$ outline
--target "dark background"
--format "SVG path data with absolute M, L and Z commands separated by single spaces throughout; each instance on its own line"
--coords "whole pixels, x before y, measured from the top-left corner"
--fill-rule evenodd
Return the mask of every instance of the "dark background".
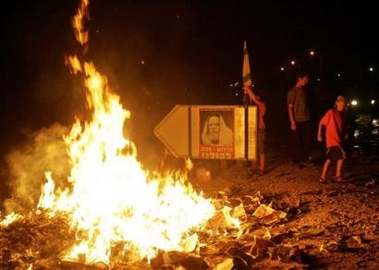
M 311 76 L 309 87 L 312 98 L 312 109 L 315 120 L 331 105 L 336 95 L 341 94 L 351 97 L 359 95 L 366 98 L 374 97 L 378 92 L 378 17 L 373 2 L 362 1 L 349 4 L 345 1 L 204 1 L 192 0 L 172 1 L 156 1 L 92 0 L 89 5 L 90 18 L 86 26 L 90 33 L 88 52 L 84 54 L 74 37 L 70 21 L 79 5 L 79 1 L 60 0 L 24 1 L 5 1 L 1 5 L 1 67 L 0 120 L 2 153 L 21 142 L 27 134 L 57 122 L 67 125 L 73 123 L 74 116 L 86 109 L 81 80 L 70 74 L 64 63 L 64 56 L 76 54 L 86 60 L 93 61 L 100 72 L 108 77 L 111 88 L 120 95 L 123 105 L 131 111 L 130 132 L 138 145 L 144 146 L 142 153 L 157 143 L 152 131 L 159 121 L 177 104 L 242 104 L 240 95 L 241 89 L 243 41 L 247 42 L 253 81 L 256 88 L 262 92 L 267 105 L 268 136 L 277 136 L 287 131 L 286 92 L 294 84 L 296 71 L 307 71 Z M 312 59 L 308 54 L 311 49 L 316 50 L 317 56 Z M 291 59 L 296 59 L 296 66 L 288 65 Z M 369 67 L 374 67 L 374 72 L 369 72 Z M 282 73 L 280 67 L 287 68 Z M 279 123 L 285 128 L 280 130 Z

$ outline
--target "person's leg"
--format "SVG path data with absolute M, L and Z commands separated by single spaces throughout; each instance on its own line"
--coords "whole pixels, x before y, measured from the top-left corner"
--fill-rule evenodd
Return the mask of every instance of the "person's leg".
M 336 166 L 336 173 L 335 175 L 336 179 L 340 178 L 341 176 L 342 168 L 344 159 L 339 159 L 338 161 L 337 159 Z
M 326 180 L 327 178 L 327 174 L 329 167 L 331 163 L 331 160 L 330 159 L 326 159 L 325 163 L 324 164 L 320 178 L 321 181 L 321 179 Z
M 338 146 L 334 147 L 333 148 L 336 161 L 336 168 L 335 177 L 336 181 L 343 181 L 342 175 L 341 175 L 343 163 L 346 157 L 345 151 L 344 151 L 342 147 Z
M 265 171 L 265 158 L 266 160 L 265 154 L 261 154 L 260 157 L 260 170 L 263 174 Z
M 292 139 L 292 148 L 291 150 L 293 161 L 294 162 L 298 164 L 302 163 L 301 162 L 301 147 L 299 134 L 299 130 L 298 129 L 294 131 L 291 131 Z
M 266 133 L 265 129 L 259 129 L 258 132 L 258 147 L 260 159 L 260 169 L 261 173 L 265 173 L 265 163 L 266 159 L 265 154 L 265 147 L 266 137 Z

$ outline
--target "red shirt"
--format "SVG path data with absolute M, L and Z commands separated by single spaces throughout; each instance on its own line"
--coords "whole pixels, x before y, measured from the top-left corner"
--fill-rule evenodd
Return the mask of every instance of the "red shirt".
M 340 146 L 341 144 L 341 135 L 343 131 L 343 127 L 341 117 L 341 112 L 338 111 L 334 109 L 329 109 L 325 114 L 320 121 L 319 125 L 322 125 L 326 127 L 325 133 L 325 137 L 326 147 L 328 148 L 334 146 Z

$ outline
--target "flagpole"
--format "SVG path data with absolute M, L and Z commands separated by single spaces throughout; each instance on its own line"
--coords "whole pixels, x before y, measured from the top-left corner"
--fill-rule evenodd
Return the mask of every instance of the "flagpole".
M 247 44 L 245 40 L 244 42 L 243 55 L 243 61 L 242 80 L 243 86 L 247 85 L 251 86 L 252 84 L 252 80 L 251 76 L 250 65 L 248 55 Z M 248 124 L 248 109 L 250 104 L 250 100 L 247 94 L 245 92 L 244 94 L 243 101 L 245 109 L 245 119 L 244 123 L 245 127 L 245 150 L 244 148 L 245 154 L 245 165 L 247 169 L 248 167 L 248 151 L 249 147 L 248 142 L 248 129 L 249 131 Z
M 243 65 L 242 76 L 243 86 L 247 85 L 251 86 L 252 85 L 252 81 L 251 74 L 249 58 L 248 54 L 247 45 L 246 41 L 244 41 L 243 56 Z M 247 107 L 250 103 L 250 101 L 248 96 L 245 92 L 244 94 L 243 101 L 245 107 Z

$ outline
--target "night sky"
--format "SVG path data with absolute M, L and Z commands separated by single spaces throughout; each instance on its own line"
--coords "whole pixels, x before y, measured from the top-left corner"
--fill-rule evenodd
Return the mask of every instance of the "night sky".
M 70 74 L 64 63 L 65 55 L 77 54 L 87 60 L 93 61 L 99 71 L 108 77 L 110 86 L 121 96 L 123 104 L 139 119 L 150 118 L 144 123 L 152 130 L 157 122 L 176 104 L 241 104 L 240 100 L 233 95 L 235 89 L 230 84 L 241 83 L 243 40 L 247 41 L 253 80 L 256 87 L 262 91 L 267 102 L 274 108 L 276 104 L 285 105 L 285 94 L 295 81 L 294 76 L 298 70 L 310 71 L 311 85 L 319 96 L 331 96 L 338 94 L 364 93 L 370 95 L 378 93 L 378 17 L 372 1 L 361 1 L 350 4 L 344 1 L 234 1 L 162 0 L 158 1 L 90 0 L 90 19 L 87 26 L 90 32 L 89 48 L 85 54 L 75 40 L 70 22 L 80 1 L 61 0 L 7 1 L 1 5 L 1 121 L 2 140 L 16 136 L 20 131 L 31 130 L 59 122 L 66 124 L 71 123 L 74 115 L 85 107 L 80 81 Z M 308 54 L 311 49 L 319 53 L 321 58 L 311 59 Z M 296 59 L 300 65 L 295 68 L 288 65 L 291 59 Z M 315 81 L 321 68 L 323 76 L 322 84 Z M 291 68 L 284 73 L 279 71 L 281 66 Z M 374 67 L 374 72 L 368 73 L 368 67 Z

